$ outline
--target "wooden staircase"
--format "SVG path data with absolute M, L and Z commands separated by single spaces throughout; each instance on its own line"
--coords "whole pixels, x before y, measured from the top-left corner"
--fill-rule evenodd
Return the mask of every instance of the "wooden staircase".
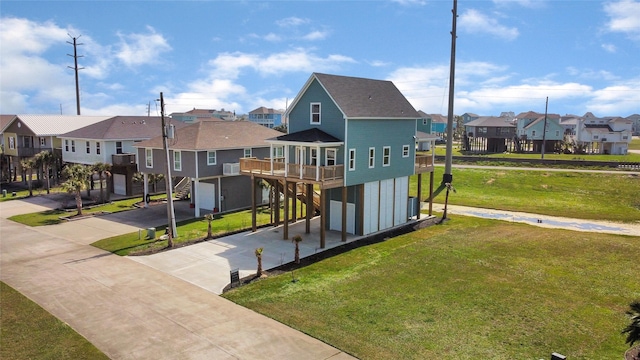
M 291 198 L 295 198 L 305 205 L 307 204 L 307 197 L 306 184 L 300 183 L 296 183 L 295 190 L 291 187 L 288 188 L 288 196 Z M 320 215 L 320 195 L 316 190 L 312 191 L 312 196 L 313 210 L 314 216 Z M 273 187 L 276 181 L 279 185 L 279 190 L 284 188 L 284 180 L 265 180 Z
M 191 188 L 191 182 L 190 178 L 186 177 L 184 177 L 175 185 L 174 190 L 174 197 L 177 199 L 183 200 L 188 199 L 190 194 Z

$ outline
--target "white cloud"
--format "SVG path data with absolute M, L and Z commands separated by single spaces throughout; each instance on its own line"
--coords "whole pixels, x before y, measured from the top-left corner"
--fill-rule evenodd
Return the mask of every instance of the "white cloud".
M 640 102 L 640 78 L 636 78 L 617 83 L 594 91 L 591 95 L 591 99 L 586 104 L 586 110 L 596 113 L 607 114 L 603 116 L 624 116 L 631 113 L 637 113 Z
M 147 26 L 148 33 L 144 34 L 138 33 L 134 33 L 126 35 L 118 33 L 120 40 L 115 56 L 126 65 L 132 67 L 148 64 L 160 63 L 161 55 L 173 49 L 162 35 L 157 33 L 152 27 Z
M 543 6 L 544 6 L 545 1 L 543 0 L 493 0 L 493 1 L 496 5 L 501 6 L 515 4 L 523 7 L 530 8 L 539 8 Z
M 640 18 L 640 2 L 632 0 L 623 0 L 621 1 L 606 3 L 604 6 L 604 10 L 609 19 L 607 25 L 607 29 L 612 32 L 620 32 L 626 34 L 633 39 L 640 40 L 640 22 L 638 21 Z
M 302 39 L 310 41 L 322 40 L 326 38 L 327 37 L 329 33 L 326 31 L 313 31 L 302 37 Z
M 459 17 L 459 25 L 462 30 L 471 33 L 485 33 L 508 40 L 514 40 L 519 36 L 519 32 L 517 28 L 510 28 L 499 23 L 497 19 L 484 14 L 474 9 L 468 9 Z
M 292 27 L 299 26 L 304 24 L 308 24 L 310 21 L 309 19 L 296 17 L 286 17 L 288 18 L 281 19 L 276 21 L 276 24 L 281 27 Z
M 601 47 L 606 51 L 610 53 L 616 53 L 617 51 L 617 47 L 613 44 L 602 44 Z
M 404 6 L 421 6 L 426 4 L 428 2 L 425 0 L 392 0 L 392 1 Z

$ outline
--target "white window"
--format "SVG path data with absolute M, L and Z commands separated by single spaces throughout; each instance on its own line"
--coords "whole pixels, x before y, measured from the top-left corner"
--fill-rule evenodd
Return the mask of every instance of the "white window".
M 207 151 L 207 165 L 216 165 L 217 160 L 216 151 Z
M 410 153 L 410 145 L 403 145 L 402 153 L 402 157 L 404 158 L 409 157 Z
M 599 136 L 598 135 L 594 135 L 593 138 L 594 140 L 598 140 L 599 138 Z
M 101 154 L 101 144 L 100 142 L 96 142 L 96 154 L 99 155 Z
M 388 146 L 384 146 L 386 147 L 383 147 L 383 166 L 389 166 L 390 164 L 390 149 L 392 149 Z
M 42 137 L 40 139 L 40 145 L 41 147 L 45 147 L 46 145 L 46 138 Z
M 122 154 L 123 152 L 122 142 L 121 141 L 117 141 L 116 144 L 116 154 Z
M 86 141 L 86 153 L 89 154 L 91 153 L 91 149 L 90 142 L 88 141 Z
M 181 171 L 181 152 L 179 151 L 175 151 L 173 152 L 174 164 L 174 170 L 177 171 Z
M 311 124 L 320 124 L 321 122 L 321 104 L 319 103 L 311 103 L 310 106 L 310 120 Z
M 628 137 L 629 136 L 625 135 L 621 138 L 624 140 L 628 140 Z
M 145 151 L 146 163 L 146 167 L 148 168 L 152 168 L 153 166 L 153 150 L 149 148 L 146 148 Z
M 355 160 L 356 154 L 356 149 L 349 149 L 348 168 L 349 171 L 354 171 L 356 162 Z
M 532 130 L 532 137 L 535 137 L 536 135 L 536 130 Z
M 71 152 L 75 152 L 75 140 L 71 140 Z
M 558 130 L 556 130 L 555 135 L 557 138 L 560 134 L 560 131 Z
M 370 168 L 374 168 L 375 166 L 375 149 L 374 147 L 370 147 L 369 150 L 369 160 L 368 167 Z
M 336 150 L 334 149 L 326 149 L 325 157 L 326 155 L 325 162 L 325 166 L 332 166 L 336 164 Z
M 283 158 L 284 156 L 284 148 L 283 146 L 273 147 L 273 152 L 272 156 L 275 158 Z
M 317 163 L 317 149 L 313 148 L 311 149 L 310 160 L 310 165 L 316 165 Z
M 68 152 L 69 152 L 69 140 L 65 139 L 65 151 Z
M 425 117 L 425 119 L 423 119 L 423 125 L 428 125 L 428 121 Z
M 9 149 L 15 149 L 15 141 L 14 137 L 10 137 L 8 138 L 9 140 Z M 67 150 L 68 152 L 68 149 Z
M 244 157 L 247 158 L 252 157 L 252 149 L 250 148 L 245 148 L 244 151 Z

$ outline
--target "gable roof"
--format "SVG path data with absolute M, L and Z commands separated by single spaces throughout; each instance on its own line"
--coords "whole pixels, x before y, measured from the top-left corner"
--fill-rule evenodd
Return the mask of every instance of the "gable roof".
M 267 108 L 263 106 L 249 112 L 249 114 L 282 114 L 282 111 L 276 110 L 272 108 Z
M 103 140 L 143 140 L 162 135 L 162 121 L 161 117 L 134 116 L 117 116 L 86 126 L 70 132 L 59 135 L 62 138 L 73 138 Z M 186 122 L 174 121 L 171 123 L 178 128 L 186 126 Z
M 420 115 L 391 81 L 370 79 L 317 73 L 313 73 L 288 110 L 286 114 L 295 106 L 314 80 L 320 84 L 346 118 L 372 118 L 395 119 L 419 119 Z
M 516 126 L 507 120 L 509 119 L 502 117 L 487 116 L 483 116 L 476 119 L 465 124 L 465 126 L 474 127 L 482 126 L 483 127 L 514 127 Z
M 25 125 L 37 136 L 55 136 L 75 130 L 85 126 L 90 125 L 109 118 L 111 116 L 94 116 L 72 115 L 28 115 L 18 115 L 10 122 L 20 121 Z
M 248 121 L 239 121 L 227 122 L 203 120 L 197 123 L 189 124 L 181 128 L 177 128 L 175 138 L 170 141 L 169 148 L 177 150 L 217 150 L 256 147 L 264 147 L 268 146 L 265 140 L 275 137 L 283 133 Z M 163 148 L 162 136 L 158 136 L 151 139 L 134 144 L 134 147 L 141 148 Z
M 9 125 L 16 116 L 17 115 L 0 115 L 0 133 L 3 132 L 4 132 L 5 128 Z

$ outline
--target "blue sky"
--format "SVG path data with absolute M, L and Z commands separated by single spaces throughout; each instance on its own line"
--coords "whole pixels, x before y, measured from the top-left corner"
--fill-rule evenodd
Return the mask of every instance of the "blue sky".
M 167 114 L 198 108 L 231 110 L 241 115 L 261 106 L 282 109 L 295 97 L 312 72 L 392 80 L 417 110 L 447 115 L 452 1 L 407 0 L 385 1 L 0 1 L 0 114 L 29 113 L 76 114 L 73 61 L 69 35 L 79 37 L 81 103 L 82 115 L 146 115 L 149 101 L 152 115 L 159 114 L 156 100 L 163 91 Z M 500 0 L 458 1 L 458 24 L 455 114 L 498 115 L 502 112 L 544 111 L 545 97 L 549 97 L 549 113 L 581 115 L 589 111 L 598 116 L 626 116 L 640 112 L 640 0 L 592 1 Z

